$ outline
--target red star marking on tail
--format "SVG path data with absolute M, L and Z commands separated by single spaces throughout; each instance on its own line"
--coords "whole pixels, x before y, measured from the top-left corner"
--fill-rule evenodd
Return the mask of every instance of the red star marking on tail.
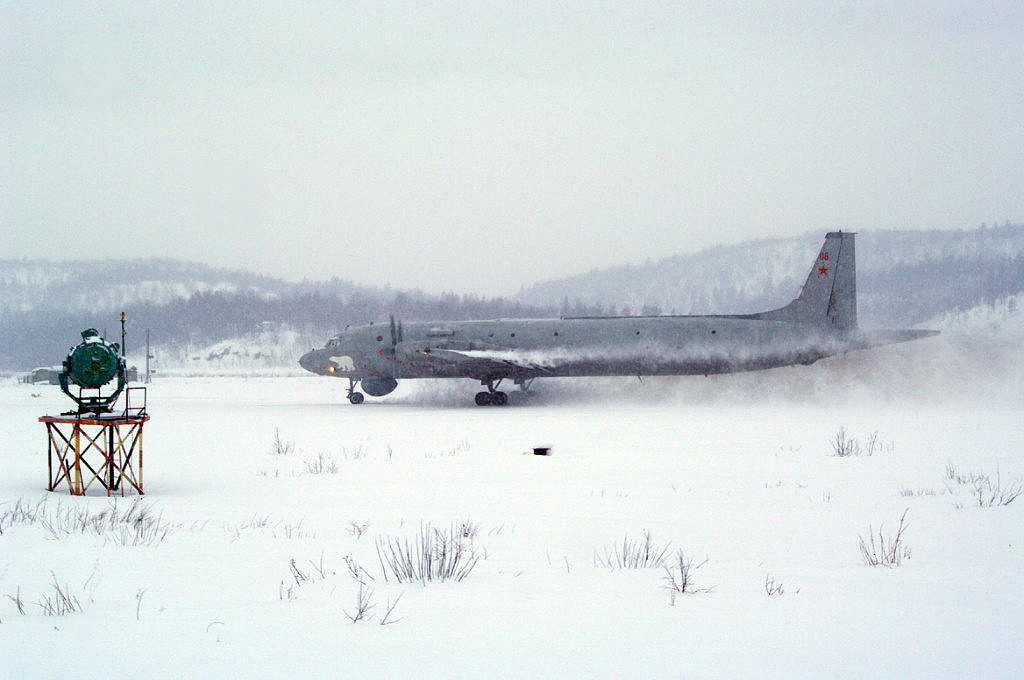
M 822 266 L 817 269 L 818 273 L 818 278 L 828 278 L 829 268 L 826 266 Z

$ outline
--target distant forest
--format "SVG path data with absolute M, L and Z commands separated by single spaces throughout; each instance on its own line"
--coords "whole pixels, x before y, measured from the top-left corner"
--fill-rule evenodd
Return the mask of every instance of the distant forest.
M 821 233 L 712 248 L 692 255 L 674 256 L 640 266 L 617 267 L 530 286 L 514 298 L 487 298 L 449 293 L 439 295 L 362 286 L 341 280 L 296 284 L 254 274 L 161 259 L 54 262 L 34 260 L 0 260 L 0 317 L 6 340 L 0 347 L 0 370 L 21 370 L 59 363 L 85 327 L 97 327 L 112 340 L 119 339 L 118 312 L 125 311 L 129 320 L 129 349 L 138 348 L 149 328 L 154 344 L 164 347 L 205 346 L 227 339 L 283 330 L 295 331 L 311 347 L 347 325 L 386 320 L 390 314 L 401 320 L 551 317 L 561 315 L 691 313 L 744 313 L 786 304 L 800 289 L 822 237 Z M 971 230 L 913 232 L 875 231 L 858 236 L 858 278 L 860 319 L 863 326 L 912 326 L 947 312 L 969 308 L 1024 291 L 1024 224 Z
M 77 331 L 95 326 L 111 341 L 120 341 L 119 312 L 126 312 L 129 350 L 139 350 L 148 329 L 154 344 L 167 348 L 200 347 L 226 339 L 282 330 L 297 330 L 311 347 L 348 325 L 385 320 L 391 315 L 409 320 L 552 316 L 558 311 L 505 298 L 488 299 L 470 295 L 430 295 L 418 292 L 361 289 L 338 282 L 320 285 L 273 282 L 273 293 L 266 287 L 242 286 L 229 274 L 217 272 L 215 289 L 203 285 L 203 272 L 190 265 L 192 278 L 180 283 L 166 279 L 165 263 L 149 263 L 145 266 L 131 265 L 151 290 L 153 280 L 163 280 L 171 289 L 195 289 L 187 295 L 155 302 L 144 299 L 111 301 L 96 280 L 102 278 L 102 271 L 82 266 L 81 276 L 61 283 L 60 288 L 75 288 L 76 284 L 91 292 L 94 301 L 60 307 L 61 296 L 49 294 L 33 306 L 23 304 L 21 309 L 5 304 L 0 315 L 7 340 L 0 349 L 0 370 L 25 370 L 34 366 L 57 364 L 80 339 Z M 51 264 L 56 272 L 68 265 Z M 78 292 L 62 299 L 78 298 Z M 167 298 L 164 289 L 158 297 Z

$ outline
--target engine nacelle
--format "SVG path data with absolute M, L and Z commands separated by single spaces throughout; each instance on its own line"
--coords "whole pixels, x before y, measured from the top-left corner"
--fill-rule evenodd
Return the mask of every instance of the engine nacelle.
M 368 394 L 375 397 L 385 396 L 395 390 L 398 384 L 396 380 L 392 378 L 374 378 L 372 379 L 363 379 L 361 382 L 362 389 Z

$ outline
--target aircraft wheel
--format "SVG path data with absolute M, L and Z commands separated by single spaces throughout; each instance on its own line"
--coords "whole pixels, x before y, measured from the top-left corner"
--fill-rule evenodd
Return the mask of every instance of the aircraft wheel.
M 495 391 L 491 396 L 491 403 L 498 406 L 503 406 L 507 404 L 508 400 L 508 396 L 505 392 L 499 391 Z
M 480 406 L 484 406 L 492 404 L 492 397 L 490 392 L 480 391 L 475 396 L 475 401 L 476 405 Z
M 354 392 L 348 396 L 349 401 L 354 405 L 362 404 L 364 400 L 364 395 L 359 392 Z

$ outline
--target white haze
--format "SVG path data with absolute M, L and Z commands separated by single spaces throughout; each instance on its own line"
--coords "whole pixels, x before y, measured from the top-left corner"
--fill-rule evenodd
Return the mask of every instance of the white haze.
M 760 236 L 844 228 L 958 228 L 1024 218 L 1024 146 L 1021 142 L 1024 12 L 1019 1 L 915 3 L 760 3 L 526 4 L 499 6 L 453 3 L 295 3 L 253 6 L 141 2 L 0 4 L 3 30 L 0 76 L 0 257 L 116 257 L 161 255 L 245 268 L 296 279 L 342 276 L 366 283 L 496 294 L 547 278 Z

